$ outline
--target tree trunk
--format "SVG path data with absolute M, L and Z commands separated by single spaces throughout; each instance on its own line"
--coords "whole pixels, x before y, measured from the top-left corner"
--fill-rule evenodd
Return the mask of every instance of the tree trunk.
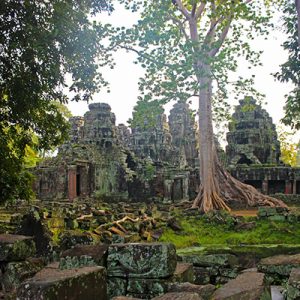
M 202 64 L 199 74 L 203 74 L 199 78 L 200 83 L 199 104 L 199 136 L 200 168 L 200 185 L 198 194 L 193 204 L 194 208 L 199 208 L 199 210 L 205 213 L 211 210 L 230 210 L 228 203 L 237 202 L 239 206 L 247 207 L 252 206 L 287 206 L 281 201 L 260 193 L 254 187 L 245 184 L 239 181 L 230 175 L 219 162 L 214 141 L 212 121 L 212 109 L 211 105 L 212 89 L 212 81 L 210 75 L 210 66 Z

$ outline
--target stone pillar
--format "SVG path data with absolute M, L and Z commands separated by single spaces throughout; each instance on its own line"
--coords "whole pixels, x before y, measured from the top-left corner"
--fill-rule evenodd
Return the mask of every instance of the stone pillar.
M 164 180 L 164 200 L 171 200 L 171 189 L 173 181 L 171 180 Z
M 77 194 L 76 189 L 76 166 L 72 165 L 73 166 L 68 166 L 68 198 L 71 202 L 72 201 L 76 198 Z
M 263 180 L 262 183 L 262 193 L 264 194 L 268 194 L 268 180 Z
M 296 195 L 297 193 L 297 182 L 295 179 L 293 182 L 293 194 Z
M 285 194 L 292 194 L 292 182 L 290 180 L 286 180 L 285 183 Z

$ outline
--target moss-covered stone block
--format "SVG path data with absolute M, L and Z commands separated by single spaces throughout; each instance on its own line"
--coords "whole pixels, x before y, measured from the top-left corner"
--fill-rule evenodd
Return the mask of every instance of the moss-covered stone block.
M 182 261 L 185 262 L 191 263 L 195 266 L 204 267 L 233 267 L 237 265 L 238 263 L 238 259 L 235 255 L 227 254 L 214 254 L 204 255 L 200 254 L 200 255 L 196 254 L 192 254 L 190 255 L 183 255 L 182 257 Z
M 174 245 L 169 243 L 135 243 L 133 244 L 116 244 L 109 246 L 107 264 L 108 276 L 125 277 L 154 278 L 165 278 L 171 276 L 175 271 L 177 263 L 176 250 Z
M 2 283 L 4 288 L 6 292 L 9 291 L 13 290 L 18 287 L 21 282 L 33 276 L 44 267 L 44 262 L 40 259 L 35 259 L 33 258 L 26 261 L 18 262 L 11 262 L 6 264 L 3 269 L 4 271 L 2 277 Z
M 128 282 L 127 284 L 127 279 L 118 277 L 108 277 L 107 283 L 107 287 L 108 295 L 109 299 L 110 299 L 117 296 L 125 296 L 127 292 L 127 288 Z
M 210 274 L 209 270 L 203 267 L 195 267 L 195 266 L 193 267 L 194 271 L 194 283 L 200 285 L 206 284 L 210 283 Z
M 292 270 L 288 281 L 287 290 L 287 300 L 291 300 L 300 299 L 300 268 L 298 268 Z
M 57 268 L 49 266 L 40 271 L 32 278 L 22 283 L 17 292 L 17 299 L 28 300 L 36 300 L 45 299 L 49 300 L 66 299 L 86 300 L 88 299 L 107 300 L 106 272 L 104 268 L 99 266 L 89 267 L 85 267 L 78 269 L 61 270 Z
M 267 276 L 270 283 L 276 283 L 280 284 L 282 280 L 287 279 L 294 268 L 300 268 L 300 254 L 297 254 L 293 255 L 278 255 L 262 259 L 259 263 L 257 267 L 260 272 L 266 273 Z
M 77 268 L 83 266 L 106 266 L 108 247 L 108 245 L 104 244 L 98 244 L 96 245 L 75 245 L 75 247 L 71 249 L 64 251 L 61 255 L 59 266 L 60 269 L 64 269 Z
M 168 281 L 166 280 L 160 279 L 138 278 L 129 278 L 128 281 L 127 291 L 127 295 L 136 297 L 144 299 L 150 299 L 157 296 L 161 295 L 167 292 L 168 290 Z
M 32 237 L 30 237 L 19 235 L 1 234 L 0 237 L 0 262 L 19 261 L 24 260 L 29 257 L 35 255 L 36 251 L 35 243 L 34 242 Z

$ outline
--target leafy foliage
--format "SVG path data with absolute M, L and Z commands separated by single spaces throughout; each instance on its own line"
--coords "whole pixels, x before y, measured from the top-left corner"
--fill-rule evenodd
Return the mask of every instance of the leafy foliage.
M 106 35 L 106 28 L 95 22 L 91 22 L 89 16 L 111 8 L 107 0 L 64 1 L 3 0 L 0 7 L 0 141 L 0 165 L 0 202 L 16 198 L 28 198 L 30 193 L 29 182 L 29 174 L 23 176 L 26 152 L 31 148 L 35 150 L 47 150 L 61 143 L 66 136 L 68 127 L 63 113 L 57 103 L 65 103 L 69 100 L 66 94 L 67 89 L 72 93 L 72 100 L 83 100 L 88 101 L 99 88 L 107 86 L 106 82 L 98 71 L 99 66 L 111 63 L 111 59 L 100 40 Z M 73 82 L 68 86 L 65 74 L 70 74 Z M 39 141 L 33 142 L 32 137 L 33 133 Z
M 288 38 L 283 44 L 283 48 L 289 52 L 288 61 L 281 65 L 281 70 L 275 74 L 275 77 L 282 82 L 290 82 L 296 86 L 286 97 L 285 116 L 282 121 L 286 125 L 290 125 L 294 128 L 299 129 L 300 127 L 300 89 L 299 91 L 300 83 L 300 50 L 298 42 L 297 14 L 294 2 L 293 1 L 285 0 L 283 8 L 283 27 L 286 34 Z
M 298 144 L 293 142 L 292 138 L 294 134 L 295 133 L 286 131 L 283 127 L 279 127 L 278 134 L 279 142 L 280 140 L 281 159 L 284 163 L 293 167 L 297 166 L 297 151 L 299 146 Z

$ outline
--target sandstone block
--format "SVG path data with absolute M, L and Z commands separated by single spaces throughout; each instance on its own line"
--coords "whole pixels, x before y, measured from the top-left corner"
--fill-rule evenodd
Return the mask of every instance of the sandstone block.
M 22 283 L 17 292 L 17 300 L 39 300 L 43 299 L 47 300 L 62 299 L 87 300 L 88 299 L 107 300 L 106 281 L 106 273 L 105 268 L 98 266 L 93 267 L 85 267 L 78 269 L 61 270 L 54 267 L 47 267 L 40 271 L 32 278 Z
M 168 293 L 161 296 L 159 296 L 152 299 L 154 300 L 202 300 L 202 298 L 196 293 L 182 292 L 178 293 L 174 292 L 172 293 Z
M 165 278 L 171 276 L 174 272 L 177 264 L 176 257 L 176 250 L 174 245 L 169 243 L 138 243 L 134 244 L 116 244 L 109 246 L 107 264 L 108 276 L 127 277 L 152 278 Z
M 219 289 L 214 293 L 212 299 L 217 300 L 242 300 L 240 299 L 247 300 L 253 300 L 260 299 L 266 293 L 270 293 L 269 289 L 264 286 L 264 274 L 255 272 L 245 272 L 240 275 L 235 279 L 231 280 Z
M 192 284 L 188 282 L 184 282 L 186 283 L 173 283 L 169 284 L 168 288 L 169 292 L 178 292 L 195 293 L 205 300 L 207 299 L 211 299 L 211 297 L 215 290 L 215 286 L 211 284 L 204 285 L 200 285 Z
M 0 237 L 0 262 L 7 261 L 5 262 L 14 261 L 19 261 L 24 260 L 29 257 L 35 255 L 36 251 L 35 243 L 34 242 L 32 237 L 25 236 L 21 235 L 1 234 Z

